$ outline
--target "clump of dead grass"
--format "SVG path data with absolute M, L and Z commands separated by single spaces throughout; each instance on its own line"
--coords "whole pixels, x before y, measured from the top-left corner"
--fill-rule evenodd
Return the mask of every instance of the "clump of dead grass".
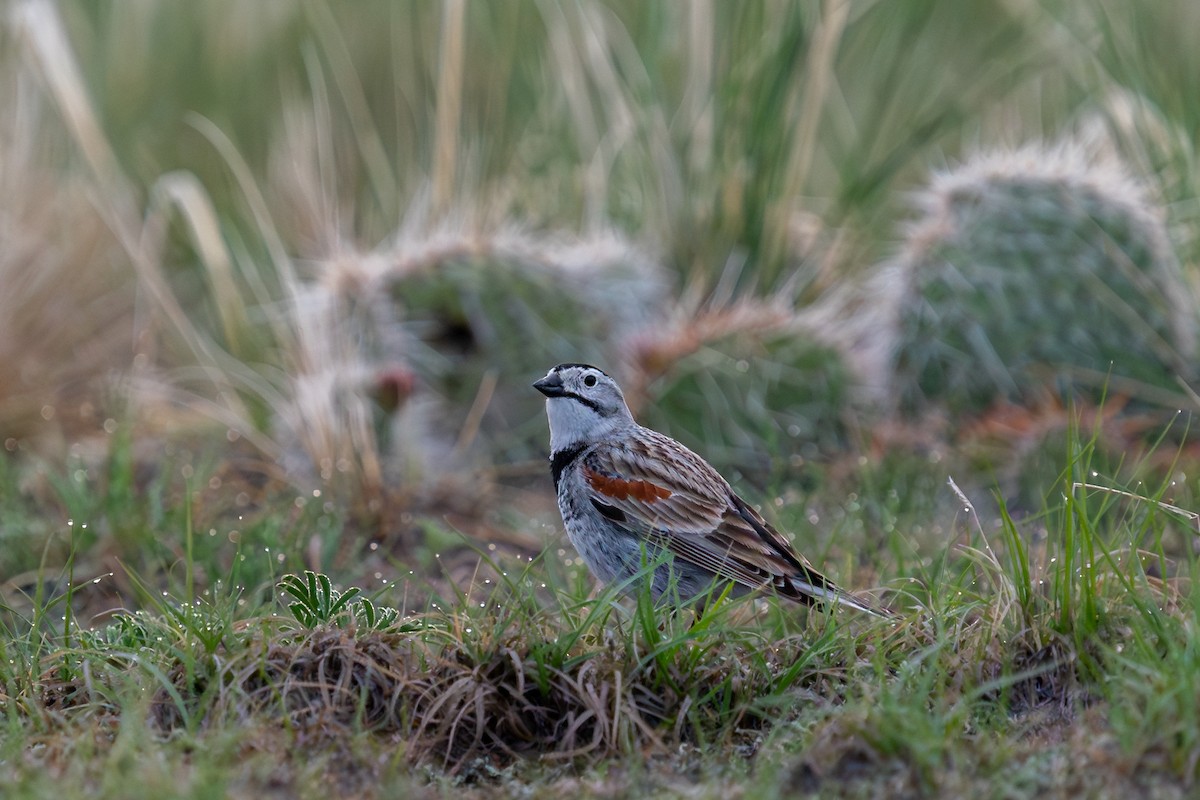
M 454 772 L 482 758 L 498 766 L 531 756 L 552 762 L 591 761 L 642 750 L 669 750 L 684 742 L 731 741 L 770 724 L 774 705 L 760 702 L 788 687 L 817 684 L 834 669 L 809 657 L 804 639 L 798 636 L 774 642 L 753 654 L 748 630 L 732 637 L 716 635 L 643 636 L 602 626 L 588 633 L 548 628 L 541 632 L 489 629 L 496 619 L 452 620 L 469 627 L 402 633 L 322 628 L 298 635 L 279 632 L 262 638 L 245 650 L 213 661 L 211 673 L 197 678 L 197 671 L 177 664 L 155 699 L 154 718 L 163 729 L 175 729 L 194 716 L 178 707 L 212 690 L 213 705 L 204 718 L 214 724 L 264 715 L 279 717 L 292 729 L 366 730 L 404 740 L 410 760 L 433 763 Z

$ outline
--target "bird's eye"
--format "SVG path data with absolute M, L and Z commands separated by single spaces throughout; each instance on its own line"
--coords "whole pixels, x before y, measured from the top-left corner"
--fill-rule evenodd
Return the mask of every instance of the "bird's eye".
M 583 382 L 585 386 L 589 387 L 593 387 L 597 384 L 597 379 L 595 375 L 589 374 L 584 377 Z

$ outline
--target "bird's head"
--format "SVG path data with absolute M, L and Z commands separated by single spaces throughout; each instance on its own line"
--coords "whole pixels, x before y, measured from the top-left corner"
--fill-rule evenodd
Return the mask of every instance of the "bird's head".
M 551 436 L 551 450 L 555 452 L 580 443 L 590 444 L 608 437 L 624 428 L 635 424 L 620 388 L 614 380 L 599 368 L 590 365 L 567 363 L 553 367 L 544 378 L 534 383 L 533 387 L 546 396 Z

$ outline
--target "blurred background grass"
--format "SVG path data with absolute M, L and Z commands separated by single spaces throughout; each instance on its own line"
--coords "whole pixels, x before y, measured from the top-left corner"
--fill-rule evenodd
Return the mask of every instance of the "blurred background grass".
M 887 486 L 913 482 L 913 463 L 946 473 L 942 457 L 959 453 L 982 485 L 1020 473 L 1046 433 L 1068 426 L 1071 402 L 1137 409 L 1109 428 L 1116 465 L 1127 450 L 1146 451 L 1177 409 L 1193 407 L 1186 387 L 1195 341 L 1193 289 L 1199 251 L 1195 151 L 1200 122 L 1200 72 L 1190 38 L 1200 12 L 1189 0 L 1134 7 L 1122 2 L 694 2 L 364 3 L 55 3 L 33 0 L 8 5 L 1 30 L 0 271 L 0 431 L 19 503 L 69 506 L 51 476 L 67 474 L 137 494 L 162 470 L 166 444 L 215 463 L 254 492 L 274 481 L 313 492 L 375 533 L 411 526 L 411 510 L 478 512 L 522 502 L 514 487 L 541 485 L 546 431 L 529 382 L 556 361 L 593 360 L 619 375 L 641 417 L 708 455 L 735 479 L 788 498 L 865 467 Z M 1020 291 L 999 302 L 954 293 L 937 271 L 969 236 L 938 244 L 934 203 L 966 203 L 935 177 L 983 155 L 1031 145 L 1077 153 L 1069 184 L 1134 191 L 1115 225 L 1152 241 L 1162 257 L 1148 266 L 1124 253 L 1122 236 L 1101 231 L 1119 252 L 1111 270 L 1167 274 L 1129 314 L 1145 323 L 1117 328 L 1101 359 L 1144 329 L 1167 339 L 1134 348 L 1137 364 L 1078 363 L 1076 340 L 1112 326 L 1088 311 L 1041 333 L 1038 370 L 1001 363 L 998 381 L 961 399 L 914 365 L 940 358 L 927 344 L 948 337 L 960 372 L 1037 311 L 1046 286 L 1068 300 L 1084 284 L 1036 241 L 1017 252 Z M 949 334 L 937 325 L 967 307 L 973 328 Z M 1062 461 L 1054 456 L 1038 492 L 1051 491 Z M 21 542 L 38 542 L 46 527 L 22 525 Z M 1088 393 L 1073 390 L 1080 369 L 1088 370 Z M 1145 353 L 1162 354 L 1162 364 L 1142 370 Z M 1164 292 L 1177 317 L 1161 321 Z M 1044 223 L 1078 232 L 1078 219 Z M 130 455 L 113 461 L 117 436 Z

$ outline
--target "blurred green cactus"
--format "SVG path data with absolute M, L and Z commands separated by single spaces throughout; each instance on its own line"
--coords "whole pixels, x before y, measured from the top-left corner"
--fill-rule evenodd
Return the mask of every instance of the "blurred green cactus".
M 631 344 L 633 366 L 626 377 L 627 395 L 640 423 L 674 436 L 697 451 L 731 478 L 738 473 L 764 484 L 796 470 L 803 462 L 844 450 L 849 439 L 847 416 L 851 392 L 849 373 L 840 354 L 799 324 L 791 311 L 754 302 L 743 302 L 725 310 L 704 312 L 683 324 L 641 336 Z
M 639 249 L 614 234 L 575 239 L 502 232 L 485 237 L 449 235 L 399 244 L 389 253 L 375 255 L 371 281 L 343 283 L 349 293 L 372 309 L 359 317 L 362 331 L 357 337 L 372 362 L 383 363 L 400 352 L 422 386 L 442 402 L 441 424 L 463 447 L 478 440 L 500 461 L 544 455 L 548 435 L 540 397 L 529 384 L 557 362 L 587 360 L 606 367 L 615 359 L 616 343 L 661 313 L 667 292 L 666 273 Z
M 1168 238 L 1161 211 L 1113 158 L 1088 157 L 1079 147 L 1061 146 L 979 156 L 962 167 L 936 177 L 917 199 L 921 215 L 909 231 L 895 268 L 902 285 L 892 366 L 892 400 L 909 414 L 933 402 L 953 412 L 978 412 L 1000 400 L 1028 402 L 1047 390 L 1097 399 L 1105 392 L 1167 402 L 1194 351 L 1194 326 L 1188 288 Z

